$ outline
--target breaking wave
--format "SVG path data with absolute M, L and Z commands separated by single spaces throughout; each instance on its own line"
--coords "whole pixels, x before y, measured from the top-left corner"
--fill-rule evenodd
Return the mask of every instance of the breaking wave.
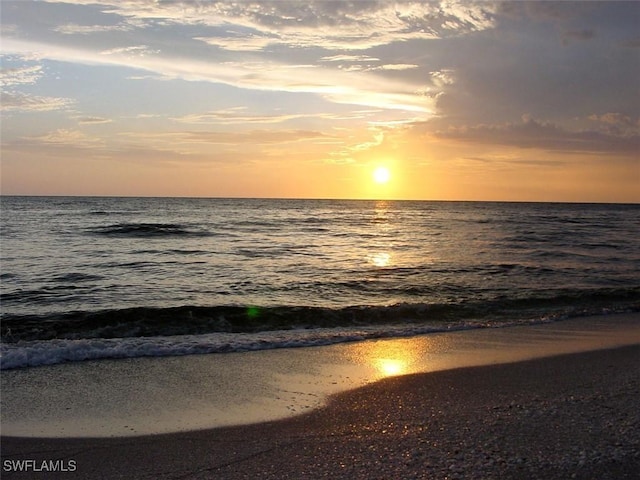
M 555 321 L 577 316 L 636 311 L 640 311 L 640 289 L 583 294 L 568 294 L 546 298 L 532 298 L 461 304 L 402 304 L 386 306 L 354 306 L 340 309 L 319 307 L 189 306 L 166 308 L 135 308 L 38 316 L 10 316 L 2 321 L 1 369 L 7 369 L 96 359 L 217 353 L 323 345 L 374 338 L 397 337 L 463 329 L 497 327 Z

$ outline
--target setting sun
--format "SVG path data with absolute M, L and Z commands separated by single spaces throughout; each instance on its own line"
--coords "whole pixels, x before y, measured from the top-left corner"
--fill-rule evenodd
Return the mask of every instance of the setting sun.
M 373 175 L 374 180 L 376 183 L 383 184 L 388 183 L 391 177 L 391 175 L 389 169 L 385 167 L 379 167 L 374 170 Z

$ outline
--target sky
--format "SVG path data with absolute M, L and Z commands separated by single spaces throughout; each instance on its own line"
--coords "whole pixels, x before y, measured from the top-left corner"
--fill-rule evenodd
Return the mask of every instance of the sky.
M 508 2 L 308 1 L 48 0 L 1 1 L 1 99 L 1 194 L 6 195 L 66 195 L 400 199 L 613 202 L 640 202 L 640 2 Z

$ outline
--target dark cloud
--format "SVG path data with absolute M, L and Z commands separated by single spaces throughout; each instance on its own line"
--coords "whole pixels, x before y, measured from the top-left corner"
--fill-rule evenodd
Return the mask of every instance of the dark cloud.
M 521 148 L 532 148 L 555 151 L 594 153 L 628 154 L 640 151 L 640 135 L 635 134 L 627 136 L 614 135 L 596 131 L 569 131 L 549 122 L 540 122 L 525 116 L 520 123 L 508 123 L 500 125 L 482 125 L 457 127 L 434 133 L 437 138 L 482 144 L 492 144 L 509 146 Z
M 640 48 L 640 37 L 636 37 L 638 38 L 627 39 L 629 40 L 624 40 L 620 42 L 620 45 L 624 47 L 636 48 Z
M 478 162 L 489 165 L 489 164 L 493 165 L 500 164 L 526 165 L 548 167 L 556 167 L 565 165 L 567 162 L 563 160 L 536 159 L 524 158 L 507 158 L 485 157 L 473 156 L 475 157 L 464 157 L 464 160 Z
M 596 32 L 591 29 L 585 29 L 581 30 L 570 30 L 563 33 L 562 38 L 563 44 L 567 45 L 572 41 L 585 41 L 590 40 L 596 37 Z
M 634 119 L 640 116 L 640 91 L 638 84 L 640 69 L 637 52 L 630 48 L 621 48 L 622 41 L 627 46 L 633 46 L 632 38 L 637 37 L 637 24 L 640 2 L 568 2 L 560 4 L 553 2 L 511 2 L 502 6 L 495 29 L 475 33 L 470 37 L 440 39 L 428 53 L 431 69 L 451 72 L 452 83 L 442 86 L 437 102 L 438 127 L 514 122 L 527 112 L 539 119 L 552 120 L 564 127 L 577 118 L 586 118 L 596 112 L 623 112 Z

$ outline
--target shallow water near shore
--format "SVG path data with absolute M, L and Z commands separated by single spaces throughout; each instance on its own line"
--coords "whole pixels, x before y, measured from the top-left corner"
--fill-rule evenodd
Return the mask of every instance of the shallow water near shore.
M 427 334 L 410 338 L 380 339 L 318 347 L 176 357 L 110 360 L 2 371 L 2 435 L 18 436 L 61 437 L 97 437 L 126 436 L 194 430 L 274 420 L 306 412 L 323 405 L 331 394 L 352 389 L 389 376 L 443 370 L 460 367 L 510 362 L 559 354 L 609 348 L 640 343 L 640 316 L 636 314 L 619 314 L 573 319 L 545 324 Z

